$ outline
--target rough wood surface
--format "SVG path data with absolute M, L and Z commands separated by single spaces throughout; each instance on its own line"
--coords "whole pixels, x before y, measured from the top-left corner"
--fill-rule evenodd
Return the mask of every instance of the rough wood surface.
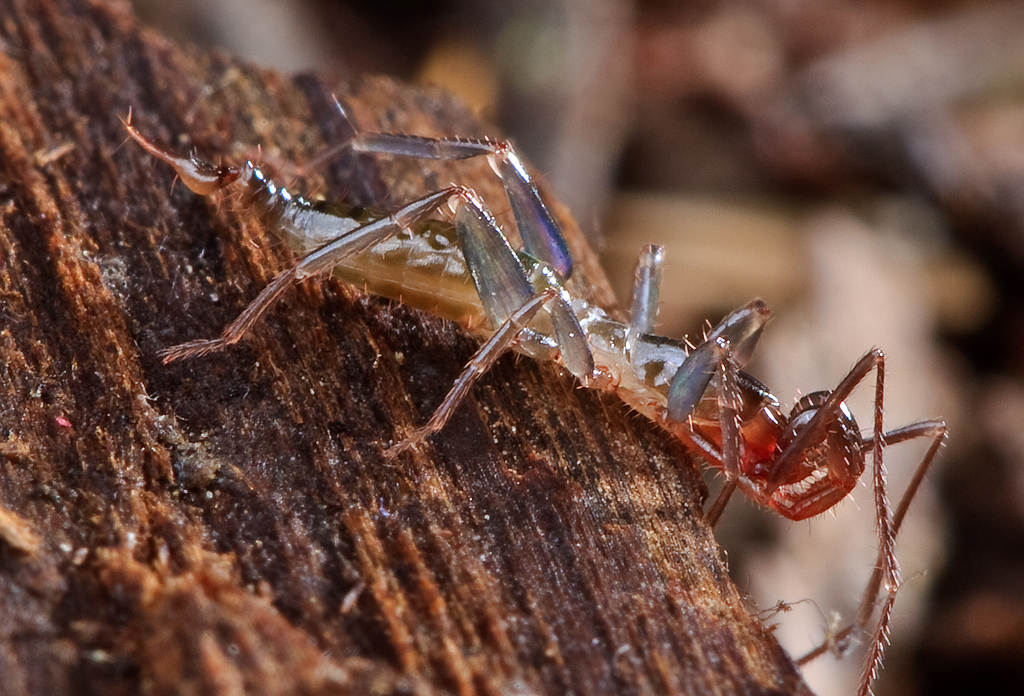
M 742 604 L 701 513 L 703 486 L 692 462 L 650 424 L 629 414 L 613 397 L 584 391 L 553 366 L 507 357 L 484 379 L 444 432 L 414 454 L 389 462 L 380 454 L 386 442 L 427 418 L 472 352 L 477 340 L 455 325 L 331 281 L 307 283 L 288 295 L 249 341 L 215 356 L 164 367 L 155 353 L 179 341 L 213 336 L 292 258 L 288 250 L 229 199 L 216 204 L 171 186 L 172 174 L 125 140 L 119 118 L 132 106 L 138 126 L 161 142 L 237 159 L 259 143 L 268 159 L 300 161 L 341 136 L 328 96 L 338 90 L 367 127 L 423 133 L 482 134 L 481 126 L 452 100 L 373 78 L 327 83 L 314 75 L 291 79 L 240 64 L 225 56 L 190 54 L 141 29 L 124 4 L 95 0 L 0 0 L 0 694 L 81 693 L 545 693 L 806 693 L 790 660 Z M 343 158 L 306 184 L 338 198 L 385 205 L 466 176 L 494 201 L 502 198 L 486 169 Z M 573 236 L 590 288 L 603 287 L 591 254 Z

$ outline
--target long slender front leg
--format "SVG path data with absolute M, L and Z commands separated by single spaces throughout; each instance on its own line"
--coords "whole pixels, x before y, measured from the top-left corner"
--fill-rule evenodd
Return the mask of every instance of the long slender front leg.
M 868 696 L 882 661 L 885 645 L 888 640 L 889 626 L 895 601 L 901 582 L 900 570 L 895 551 L 895 534 L 892 515 L 888 497 L 883 452 L 885 446 L 883 410 L 884 390 L 884 355 L 879 351 L 875 365 L 876 379 L 874 422 L 872 449 L 874 480 L 873 486 L 876 512 L 876 522 L 879 541 L 879 561 L 877 565 L 886 593 L 875 630 L 872 635 L 857 696 Z
M 891 523 L 891 544 L 880 544 L 879 555 L 875 569 L 865 591 L 855 624 L 861 631 L 868 623 L 875 607 L 887 566 L 883 557 L 887 553 L 895 553 L 895 541 L 910 504 L 947 435 L 946 424 L 942 421 L 925 421 L 885 433 L 882 438 L 885 446 L 913 439 L 931 437 L 932 442 L 916 469 L 902 496 Z M 883 603 L 880 618 L 871 640 L 872 647 L 867 656 L 858 695 L 865 696 L 870 693 L 870 685 L 874 680 L 881 665 L 882 653 L 888 638 L 888 629 L 897 587 L 887 583 L 887 596 Z
M 200 356 L 223 349 L 241 340 L 278 300 L 288 288 L 305 279 L 331 269 L 344 259 L 361 252 L 406 228 L 413 226 L 424 219 L 452 197 L 462 194 L 462 188 L 452 187 L 425 196 L 403 207 L 394 213 L 346 232 L 334 240 L 307 255 L 294 267 L 280 273 L 216 339 L 194 341 L 174 346 L 160 352 L 165 364 L 179 359 Z
M 790 479 L 790 475 L 820 443 L 825 441 L 833 424 L 837 422 L 845 401 L 860 382 L 874 369 L 876 376 L 873 422 L 875 436 L 870 440 L 873 463 L 873 483 L 879 551 L 876 571 L 879 575 L 879 586 L 885 588 L 886 592 L 876 627 L 873 631 L 857 696 L 867 696 L 882 659 L 893 608 L 900 583 L 900 573 L 895 551 L 895 536 L 892 515 L 888 500 L 883 452 L 886 441 L 883 421 L 884 385 L 884 356 L 881 350 L 873 349 L 864 355 L 830 394 L 778 459 L 771 480 L 762 493 L 766 500 L 771 500 L 781 485 Z M 795 507 L 791 512 L 799 519 L 825 510 L 850 490 L 845 486 L 835 487 L 835 501 L 830 497 L 820 497 L 809 501 L 803 508 Z M 849 456 L 839 458 L 831 457 L 827 460 L 830 472 L 839 482 L 848 479 L 852 487 L 853 480 L 845 469 L 849 467 Z
M 564 281 L 572 274 L 572 258 L 560 228 L 541 196 L 533 179 L 510 143 L 480 139 L 432 138 L 399 134 L 361 132 L 352 121 L 339 101 L 334 99 L 340 114 L 351 126 L 356 135 L 345 145 L 357 151 L 436 160 L 459 160 L 486 155 L 491 166 L 502 182 L 510 202 L 525 251 L 533 258 L 550 265 Z

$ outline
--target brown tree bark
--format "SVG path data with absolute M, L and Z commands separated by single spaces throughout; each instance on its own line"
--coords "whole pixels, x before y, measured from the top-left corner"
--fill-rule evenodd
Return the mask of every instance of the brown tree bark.
M 260 143 L 267 158 L 300 162 L 342 135 L 328 96 L 340 93 L 366 127 L 429 134 L 481 135 L 487 132 L 450 98 L 377 79 L 286 78 L 219 55 L 185 51 L 140 28 L 125 4 L 95 0 L 0 0 L 0 665 L 0 694 L 123 693 L 806 693 L 792 662 L 740 601 L 700 510 L 704 490 L 696 468 L 681 448 L 609 396 L 586 391 L 554 366 L 506 357 L 482 381 L 442 434 L 396 462 L 383 459 L 382 447 L 430 415 L 478 343 L 459 326 L 331 280 L 309 282 L 290 292 L 248 340 L 221 354 L 164 367 L 155 354 L 173 343 L 216 335 L 292 257 L 235 199 L 212 203 L 171 184 L 171 172 L 125 140 L 120 120 L 131 106 L 139 128 L 161 142 L 235 160 Z M 439 165 L 343 157 L 305 184 L 334 198 L 385 206 L 459 179 L 500 202 L 501 191 L 482 164 Z M 593 256 L 566 217 L 585 292 L 608 299 Z

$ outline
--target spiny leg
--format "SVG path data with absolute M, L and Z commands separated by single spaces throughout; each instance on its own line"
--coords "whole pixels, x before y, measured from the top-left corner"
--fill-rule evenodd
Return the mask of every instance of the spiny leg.
M 350 119 L 339 101 L 334 99 L 342 118 L 349 122 L 356 136 L 346 145 L 357 151 L 436 160 L 459 160 L 486 155 L 491 166 L 502 182 L 512 208 L 524 249 L 530 256 L 551 266 L 563 280 L 572 274 L 572 258 L 560 228 L 542 198 L 533 179 L 509 142 L 481 139 L 435 138 L 398 134 L 361 132 Z
M 717 372 L 719 381 L 718 398 L 719 423 L 722 436 L 722 447 L 721 451 L 726 481 L 715 501 L 706 513 L 706 518 L 711 527 L 715 526 L 737 487 L 741 473 L 742 441 L 740 433 L 739 414 L 741 397 L 737 380 L 738 370 L 733 358 L 731 349 L 725 349 L 719 357 Z M 724 343 L 723 337 L 716 340 Z
M 671 388 L 666 418 L 674 422 L 687 423 L 694 407 L 680 404 L 689 399 L 695 399 L 694 406 L 700 401 L 713 376 L 717 373 L 720 379 L 716 394 L 718 403 L 719 425 L 721 433 L 721 444 L 720 449 L 690 427 L 674 429 L 678 437 L 708 461 L 720 467 L 725 474 L 726 482 L 713 504 L 704 515 L 709 524 L 714 527 L 738 485 L 741 472 L 742 443 L 738 415 L 738 405 L 740 397 L 737 379 L 738 370 L 732 358 L 728 340 L 720 336 L 713 340 L 702 343 L 690 355 L 681 367 L 673 383 L 677 388 L 678 401 L 673 401 Z M 678 421 L 671 416 L 673 404 L 679 408 L 679 413 L 686 413 Z
M 884 433 L 883 414 L 884 392 L 884 355 L 879 349 L 873 349 L 861 358 L 832 392 L 777 460 L 772 483 L 762 492 L 765 499 L 770 500 L 795 467 L 799 466 L 809 452 L 825 440 L 828 426 L 835 422 L 846 399 L 873 368 L 876 374 L 873 433 Z M 877 567 L 880 587 L 883 583 L 887 593 L 870 644 L 858 692 L 859 696 L 870 694 L 870 687 L 881 661 L 893 607 L 900 582 L 899 567 L 895 552 L 893 522 L 886 490 L 886 475 L 883 457 L 884 437 L 874 436 L 870 442 L 873 462 L 873 483 L 879 551 Z M 822 512 L 836 502 L 824 499 L 810 501 L 804 506 L 793 507 L 791 511 L 796 520 Z M 829 466 L 842 466 L 834 464 L 830 459 Z
M 856 624 L 866 625 L 882 586 L 886 591 L 878 621 L 872 634 L 857 696 L 867 696 L 881 663 L 895 601 L 900 583 L 900 573 L 895 551 L 896 528 L 888 500 L 883 450 L 886 444 L 915 436 L 905 431 L 894 431 L 891 438 L 885 434 L 883 418 L 884 390 L 884 356 L 881 350 L 873 349 L 863 356 L 831 393 L 802 430 L 779 457 L 773 474 L 774 486 L 765 487 L 764 496 L 770 498 L 793 469 L 801 463 L 808 452 L 825 440 L 828 426 L 834 422 L 853 389 L 874 369 L 876 374 L 873 428 L 874 436 L 862 446 L 870 446 L 873 460 L 873 483 L 879 551 L 875 572 L 879 578 L 869 581 Z M 836 501 L 820 500 L 809 502 L 805 509 L 793 508 L 797 519 L 822 512 Z M 943 428 L 923 461 L 929 465 L 944 435 Z M 840 460 L 829 460 L 829 466 L 842 467 L 848 459 L 844 457 Z M 923 474 L 921 470 L 910 490 L 915 493 Z M 905 495 L 901 507 L 904 515 L 909 502 Z
M 946 424 L 941 421 L 926 421 L 892 431 L 883 436 L 885 446 L 912 439 L 932 437 L 932 441 L 903 494 L 892 520 L 891 531 L 892 551 L 895 555 L 895 542 L 906 513 L 937 453 L 947 436 Z M 866 660 L 858 696 L 867 695 L 881 665 L 884 642 L 888 640 L 888 627 L 898 587 L 890 586 L 882 607 L 880 620 L 871 639 L 872 648 Z M 881 545 L 876 567 L 865 591 L 855 624 L 862 630 L 869 621 L 881 590 L 885 566 L 883 559 L 884 545 Z
M 347 232 L 304 257 L 296 266 L 280 273 L 216 339 L 202 340 L 180 344 L 160 352 L 165 364 L 178 359 L 200 356 L 220 350 L 237 342 L 247 334 L 255 324 L 276 302 L 289 287 L 311 276 L 330 270 L 344 259 L 359 253 L 406 228 L 413 226 L 428 216 L 449 199 L 462 193 L 462 188 L 452 187 L 425 196 L 406 205 L 394 213 L 361 226 Z
M 947 436 L 946 424 L 941 421 L 926 421 L 885 433 L 884 438 L 885 446 L 912 439 L 932 437 L 932 441 L 905 490 L 892 520 L 891 531 L 893 546 L 908 509 L 936 455 Z M 880 619 L 871 639 L 872 648 L 866 660 L 859 695 L 870 694 L 870 687 L 880 667 L 884 643 L 888 638 L 888 627 L 897 588 L 889 586 L 887 596 L 883 602 Z M 857 630 L 862 630 L 868 623 L 876 605 L 882 586 L 884 567 L 882 556 L 883 551 L 880 547 L 879 558 L 865 591 L 855 624 Z
M 883 457 L 885 438 L 876 435 L 872 441 L 872 452 L 874 479 L 873 483 L 879 543 L 879 563 L 875 564 L 879 570 L 882 584 L 887 593 L 881 608 L 878 621 L 870 642 L 857 696 L 868 696 L 882 660 L 885 645 L 887 641 L 893 606 L 901 583 L 900 571 L 895 551 L 895 534 L 886 487 L 886 474 Z M 876 384 L 873 433 L 884 433 L 883 411 L 884 391 L 884 355 L 879 351 L 875 362 Z
M 892 519 L 891 532 L 896 539 L 910 505 L 941 446 L 947 437 L 947 430 L 944 421 L 933 420 L 916 423 L 890 431 L 883 436 L 885 446 L 922 438 L 931 438 L 931 444 L 915 469 L 914 475 L 904 491 Z M 884 548 L 880 547 L 878 560 L 864 591 L 858 612 L 854 621 L 796 660 L 797 665 L 804 665 L 838 646 L 840 651 L 853 634 L 863 632 L 875 611 L 881 591 L 884 564 Z M 869 655 L 866 664 L 875 668 L 870 672 L 866 667 L 860 693 L 866 693 L 863 681 L 865 677 L 869 688 L 881 656 Z M 876 626 L 871 645 L 877 645 L 878 638 L 885 638 Z
M 480 347 L 470 360 L 443 401 L 425 425 L 416 429 L 401 442 L 384 451 L 386 457 L 393 458 L 425 440 L 443 428 L 476 382 L 490 369 L 501 355 L 515 344 L 521 331 L 525 328 L 545 303 L 555 297 L 555 292 L 551 290 L 532 298 L 506 319 L 493 335 Z

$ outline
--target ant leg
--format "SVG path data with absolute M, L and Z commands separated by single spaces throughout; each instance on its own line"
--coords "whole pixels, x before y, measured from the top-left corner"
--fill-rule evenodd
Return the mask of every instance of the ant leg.
M 279 274 L 216 339 L 195 341 L 177 345 L 159 352 L 165 364 L 180 359 L 205 355 L 219 350 L 238 342 L 273 305 L 289 287 L 309 277 L 329 270 L 345 258 L 361 252 L 405 228 L 414 225 L 423 219 L 452 197 L 461 194 L 462 189 L 451 187 L 416 200 L 392 214 L 356 228 L 345 233 L 304 257 L 297 265 Z
M 738 478 L 727 478 L 726 482 L 712 505 L 705 513 L 705 517 L 709 525 L 714 528 L 720 518 L 733 494 L 736 490 L 738 486 Z
M 770 502 L 779 486 L 788 479 L 790 472 L 802 462 L 808 453 L 827 438 L 829 425 L 835 423 L 846 399 L 873 368 L 876 374 L 873 429 L 876 434 L 870 441 L 873 463 L 873 483 L 879 551 L 876 569 L 879 591 L 883 584 L 887 592 L 876 627 L 873 632 L 858 692 L 859 696 L 870 694 L 870 687 L 881 661 L 893 607 L 900 582 L 899 566 L 895 553 L 895 534 L 886 488 L 886 476 L 882 450 L 886 442 L 883 420 L 884 384 L 884 356 L 880 349 L 873 349 L 864 355 L 830 394 L 778 459 L 772 480 L 761 494 Z M 834 497 L 819 496 L 803 507 L 774 508 L 795 519 L 802 519 L 825 510 L 847 494 L 849 489 L 844 486 L 836 488 Z M 829 469 L 849 467 L 849 456 L 836 461 L 829 459 Z M 868 587 L 872 608 L 877 592 L 870 591 L 877 581 L 871 580 Z M 838 470 L 837 475 L 844 477 L 851 472 Z
M 736 489 L 741 475 L 741 459 L 742 455 L 739 418 L 742 399 L 737 381 L 738 367 L 735 363 L 731 351 L 727 350 L 721 357 L 718 368 L 719 385 L 718 394 L 719 422 L 721 430 L 722 443 L 721 450 L 726 482 L 715 501 L 706 513 L 707 522 L 714 527 Z
M 947 437 L 945 422 L 936 420 L 916 423 L 885 433 L 883 437 L 885 446 L 922 438 L 931 438 L 931 444 L 919 463 L 910 482 L 905 489 L 892 520 L 891 532 L 894 536 L 898 534 L 910 504 L 914 498 L 939 449 Z M 844 628 L 798 659 L 796 663 L 801 666 L 815 659 L 836 646 L 843 646 L 853 634 L 864 630 L 875 610 L 881 590 L 883 570 L 885 564 L 884 549 L 880 548 L 878 560 L 865 589 L 856 619 Z M 881 654 L 869 656 L 862 682 L 862 694 L 864 692 L 863 679 L 867 680 L 868 686 L 873 681 L 874 673 L 881 658 Z M 873 646 L 877 645 L 880 637 L 883 641 L 885 637 L 877 627 L 871 641 Z M 873 438 L 864 445 L 873 445 Z
M 893 532 L 898 533 L 910 505 L 932 462 L 938 451 L 949 435 L 944 420 L 932 420 L 917 423 L 888 432 L 884 436 L 886 446 L 914 439 L 931 437 L 933 441 L 914 474 L 903 495 L 893 517 Z
M 886 593 L 875 629 L 872 634 L 857 696 L 867 696 L 882 660 L 893 608 L 900 584 L 900 573 L 895 551 L 896 525 L 890 509 L 886 488 L 886 475 L 882 449 L 887 444 L 933 433 L 934 441 L 922 464 L 926 469 L 945 436 L 944 424 L 928 423 L 885 433 L 883 419 L 884 385 L 884 355 L 879 349 L 873 349 L 863 356 L 829 396 L 799 434 L 779 457 L 773 477 L 775 482 L 763 491 L 763 495 L 769 500 L 794 467 L 798 466 L 810 450 L 826 439 L 829 425 L 835 422 L 845 399 L 873 368 L 876 374 L 874 408 L 873 437 L 861 444 L 861 452 L 870 445 L 873 462 L 873 480 L 879 552 L 875 570 L 865 592 L 855 625 L 866 625 L 873 611 L 878 595 L 884 586 Z M 822 497 L 803 508 L 792 508 L 787 511 L 796 520 L 824 511 L 837 501 Z M 908 493 L 912 496 L 924 474 L 923 470 L 918 473 L 901 502 L 901 522 L 909 502 Z M 848 474 L 842 468 L 849 467 L 848 456 L 838 460 L 830 460 L 829 465 L 840 477 Z M 845 496 L 849 489 L 842 488 L 835 491 Z
M 499 357 L 517 341 L 520 333 L 530 322 L 544 304 L 556 296 L 553 289 L 534 297 L 506 319 L 497 330 L 477 351 L 468 363 L 440 406 L 435 411 L 427 423 L 416 430 L 399 443 L 387 449 L 384 453 L 387 458 L 393 458 L 425 440 L 443 428 L 478 379 L 490 369 Z
M 895 532 L 886 487 L 886 475 L 883 458 L 883 450 L 885 445 L 883 415 L 884 381 L 884 357 L 880 350 L 875 363 L 876 383 L 873 433 L 880 434 L 872 438 L 872 451 L 874 478 L 873 484 L 875 501 L 877 530 L 879 539 L 879 556 L 876 565 L 887 594 L 883 602 L 876 627 L 872 635 L 858 691 L 858 696 L 869 696 L 872 684 L 882 661 L 885 645 L 887 641 L 894 603 L 901 583 L 900 570 L 895 551 Z
M 696 452 L 709 463 L 726 471 L 731 467 L 734 470 L 739 470 L 738 460 L 733 456 L 731 464 L 727 464 L 722 452 L 718 445 L 708 440 L 698 433 L 686 427 L 682 428 L 673 428 L 674 434 L 686 445 L 692 450 Z M 738 486 L 739 478 L 727 476 L 725 484 L 714 502 L 705 513 L 705 518 L 713 528 L 716 524 L 728 502 Z M 737 442 L 738 438 L 733 437 L 733 442 Z
M 530 256 L 551 266 L 563 280 L 572 274 L 572 257 L 558 224 L 544 202 L 533 179 L 510 143 L 483 139 L 433 138 L 399 134 L 361 132 L 350 119 L 336 97 L 335 103 L 342 118 L 348 121 L 356 135 L 347 145 L 355 151 L 438 160 L 459 160 L 486 155 L 492 168 L 501 180 L 512 208 L 524 249 Z

